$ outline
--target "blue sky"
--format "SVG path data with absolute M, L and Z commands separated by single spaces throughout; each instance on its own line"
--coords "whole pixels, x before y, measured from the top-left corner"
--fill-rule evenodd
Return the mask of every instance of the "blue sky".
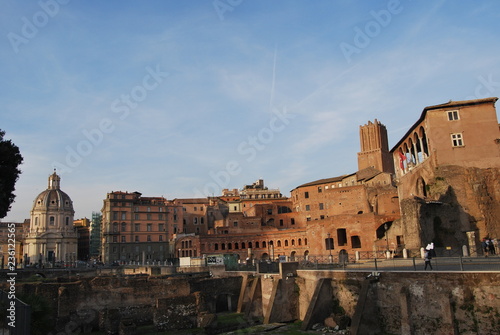
M 62 177 L 62 188 L 73 200 L 77 218 L 91 216 L 92 211 L 99 211 L 107 191 L 138 191 L 147 196 L 164 196 L 169 199 L 219 194 L 222 188 L 239 188 L 262 177 L 270 188 L 279 188 L 286 197 L 295 186 L 315 180 L 356 172 L 359 149 L 359 126 L 377 119 L 387 126 L 391 147 L 418 118 L 424 107 L 453 100 L 500 96 L 500 2 L 496 1 L 278 1 L 251 0 L 161 1 L 110 1 L 44 0 L 29 2 L 3 1 L 0 16 L 0 86 L 1 94 L 0 129 L 19 146 L 24 159 L 21 176 L 16 186 L 16 201 L 5 221 L 21 221 L 28 217 L 34 198 L 47 187 L 47 179 L 55 166 Z

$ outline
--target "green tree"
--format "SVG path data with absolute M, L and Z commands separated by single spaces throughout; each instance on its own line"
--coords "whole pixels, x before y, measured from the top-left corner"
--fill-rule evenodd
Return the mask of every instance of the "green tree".
M 17 146 L 10 140 L 4 140 L 5 131 L 0 130 L 0 218 L 4 218 L 10 209 L 11 205 L 14 201 L 15 197 L 14 193 L 15 189 L 15 184 L 21 172 L 18 167 L 23 162 L 23 158 Z

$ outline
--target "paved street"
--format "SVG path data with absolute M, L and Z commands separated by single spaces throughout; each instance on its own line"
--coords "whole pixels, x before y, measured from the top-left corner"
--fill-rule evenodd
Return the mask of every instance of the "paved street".
M 436 257 L 432 259 L 431 263 L 434 271 L 500 271 L 500 256 L 493 256 L 491 257 L 469 257 L 465 258 L 453 257 Z M 424 260 L 420 258 L 412 258 L 404 259 L 396 258 L 394 259 L 361 260 L 355 263 L 348 263 L 345 267 L 340 267 L 336 264 L 330 268 L 334 270 L 344 270 L 351 271 L 355 270 L 366 271 L 424 271 Z M 329 267 L 325 264 L 319 264 L 320 268 Z

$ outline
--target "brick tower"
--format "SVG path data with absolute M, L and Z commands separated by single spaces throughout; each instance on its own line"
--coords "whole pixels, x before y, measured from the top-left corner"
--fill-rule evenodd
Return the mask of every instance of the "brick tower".
M 382 172 L 394 173 L 394 165 L 389 151 L 388 142 L 387 131 L 385 126 L 375 119 L 373 123 L 370 120 L 367 125 L 360 126 L 360 140 L 361 152 L 358 153 L 358 171 L 369 167 L 372 167 Z

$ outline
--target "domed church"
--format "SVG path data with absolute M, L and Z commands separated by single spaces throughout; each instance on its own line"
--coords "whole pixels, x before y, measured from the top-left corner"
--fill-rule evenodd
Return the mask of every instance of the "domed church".
M 30 227 L 28 235 L 25 241 L 25 248 L 28 258 L 25 262 L 34 264 L 59 262 L 59 261 L 72 262 L 77 260 L 77 233 L 73 226 L 74 214 L 73 204 L 71 198 L 64 192 L 60 188 L 60 178 L 54 170 L 53 174 L 49 176 L 48 183 L 48 188 L 37 196 L 34 201 L 30 217 Z

